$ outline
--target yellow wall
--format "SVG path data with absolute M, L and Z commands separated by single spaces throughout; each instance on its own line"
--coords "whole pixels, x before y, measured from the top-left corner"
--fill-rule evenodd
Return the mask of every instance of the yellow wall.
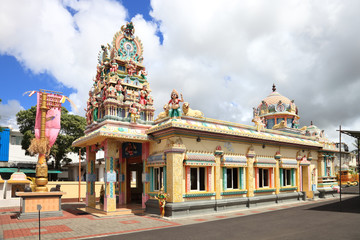
M 67 193 L 61 197 L 64 199 L 77 199 L 78 197 L 79 186 L 77 181 L 49 181 L 47 185 L 47 186 L 49 190 L 59 184 L 61 185 L 61 191 Z M 82 180 L 81 185 L 81 198 L 85 200 L 86 198 L 86 182 Z M 95 182 L 95 187 L 96 197 L 100 197 L 100 192 L 101 186 L 105 183 L 101 182 Z

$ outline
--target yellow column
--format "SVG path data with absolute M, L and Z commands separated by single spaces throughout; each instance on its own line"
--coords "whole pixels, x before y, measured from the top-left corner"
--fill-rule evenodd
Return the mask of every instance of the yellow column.
M 90 146 L 86 147 L 87 171 L 87 175 L 86 179 L 87 183 L 86 200 L 86 204 L 87 206 L 95 208 L 96 206 L 96 202 L 95 183 L 96 179 L 95 168 L 96 152 L 91 151 Z
M 184 145 L 174 144 L 170 144 L 164 152 L 166 153 L 166 171 L 167 191 L 168 197 L 166 202 L 183 202 L 183 189 L 184 191 L 183 180 L 184 169 L 183 162 L 184 158 L 186 149 Z
M 215 195 L 215 199 L 221 199 L 221 189 L 222 191 L 221 184 L 221 168 L 220 164 L 221 162 L 221 158 L 224 153 L 222 150 L 216 150 L 215 153 L 215 158 L 214 175 L 214 179 L 215 181 L 214 185 Z
M 254 173 L 254 163 L 256 155 L 254 150 L 253 147 L 250 147 L 247 154 L 247 166 L 248 164 L 246 171 L 246 183 L 247 193 L 247 197 L 253 197 L 254 195 L 255 186 Z
M 105 186 L 104 207 L 104 211 L 108 212 L 115 211 L 116 211 L 116 203 L 115 186 L 116 178 L 115 165 L 115 161 L 118 157 L 118 153 L 117 152 L 118 148 L 117 141 L 107 139 L 104 146 L 105 156 L 105 181 Z
M 297 191 L 299 192 L 301 191 L 300 186 L 300 181 L 303 179 L 300 179 L 300 173 L 301 169 L 300 165 L 300 161 L 297 161 L 297 169 L 295 169 L 296 173 L 296 181 Z M 304 177 L 303 175 L 302 178 Z M 304 190 L 304 185 L 303 188 Z
M 324 176 L 325 169 L 323 168 L 325 167 L 324 164 L 324 158 L 323 154 L 319 154 L 318 157 L 318 177 L 320 177 Z
M 279 160 L 276 160 L 276 164 L 274 178 L 275 187 L 276 191 L 275 189 L 275 194 L 279 194 L 280 192 L 280 175 L 279 164 Z

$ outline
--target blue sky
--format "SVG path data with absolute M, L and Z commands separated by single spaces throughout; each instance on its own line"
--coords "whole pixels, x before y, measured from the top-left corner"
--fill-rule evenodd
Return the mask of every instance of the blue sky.
M 0 92 L 0 97 L 5 104 L 10 100 L 18 100 L 24 109 L 28 109 L 32 106 L 36 105 L 36 98 L 34 94 L 31 98 L 22 94 L 31 90 L 36 90 L 43 89 L 61 92 L 66 96 L 68 96 L 77 89 L 69 88 L 62 84 L 53 77 L 51 73 L 46 72 L 38 74 L 35 74 L 20 62 L 13 56 L 5 54 L 0 54 L 0 60 L 1 82 L 2 86 Z M 141 14 L 146 20 L 151 21 L 150 11 L 151 11 L 150 1 L 146 0 L 127 0 L 123 1 L 117 1 L 124 5 L 128 12 L 127 20 L 129 21 L 138 14 Z M 70 110 L 72 108 L 67 100 L 63 106 Z M 68 8 L 69 12 L 74 13 Z
M 89 90 L 96 71 L 97 57 L 101 44 L 111 43 L 114 35 L 127 21 L 133 21 L 136 34 L 141 39 L 144 49 L 144 60 L 157 114 L 168 100 L 173 88 L 182 93 L 186 102 L 190 102 L 191 108 L 203 111 L 206 117 L 252 125 L 252 109 L 271 93 L 272 83 L 276 84 L 279 93 L 295 101 L 300 113 L 300 126 L 308 126 L 311 120 L 332 139 L 339 137 L 336 131 L 341 123 L 343 128 L 358 129 L 360 125 L 360 114 L 355 107 L 360 100 L 360 44 L 360 30 L 357 25 L 360 20 L 360 2 L 331 0 L 319 3 L 311 0 L 251 0 L 247 1 L 227 0 L 220 1 L 214 0 L 153 0 L 149 1 L 131 0 L 122 1 L 106 0 L 41 0 L 36 1 L 16 0 L 3 3 L 0 9 L 0 15 L 4 21 L 0 21 L 0 56 L 1 84 L 0 97 L 3 101 L 0 105 L 0 124 L 15 126 L 15 115 L 18 110 L 31 108 L 36 102 L 35 97 L 22 96 L 25 91 L 45 89 L 63 92 L 73 100 L 80 110 L 77 114 L 67 102 L 64 106 L 76 114 L 83 115 Z

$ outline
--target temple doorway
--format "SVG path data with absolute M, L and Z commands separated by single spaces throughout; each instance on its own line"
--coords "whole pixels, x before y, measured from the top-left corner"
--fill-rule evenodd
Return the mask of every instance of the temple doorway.
M 143 163 L 142 162 L 141 157 L 133 157 L 135 158 L 131 158 L 127 159 L 127 183 L 126 181 L 127 188 L 127 192 L 126 201 L 129 205 L 129 203 L 136 204 L 141 204 L 142 202 L 143 185 L 142 180 Z

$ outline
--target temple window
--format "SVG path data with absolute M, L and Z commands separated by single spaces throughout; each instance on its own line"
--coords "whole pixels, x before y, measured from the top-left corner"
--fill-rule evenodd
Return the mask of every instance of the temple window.
M 163 182 L 164 172 L 163 167 L 155 167 L 154 170 L 153 181 L 154 185 L 154 189 L 155 191 L 159 191 L 161 188 L 163 184 Z
M 239 184 L 238 183 L 239 178 L 238 177 L 238 168 L 228 168 L 226 169 L 227 173 L 227 189 L 238 189 Z
M 277 122 L 276 120 L 277 124 L 280 124 L 282 120 L 283 122 L 284 118 L 277 118 Z
M 260 188 L 267 187 L 271 186 L 269 184 L 270 181 L 269 180 L 269 169 L 265 168 L 258 168 L 258 187 Z
M 282 187 L 289 186 L 293 186 L 295 185 L 294 178 L 294 169 L 280 169 L 280 183 Z
M 293 126 L 293 119 L 291 118 L 287 118 L 287 127 L 292 128 Z
M 191 166 L 190 171 L 190 187 L 191 191 L 205 191 L 206 189 L 206 168 L 204 167 L 198 167 L 192 168 Z
M 275 124 L 275 119 L 267 119 L 267 127 L 268 129 L 272 129 Z

